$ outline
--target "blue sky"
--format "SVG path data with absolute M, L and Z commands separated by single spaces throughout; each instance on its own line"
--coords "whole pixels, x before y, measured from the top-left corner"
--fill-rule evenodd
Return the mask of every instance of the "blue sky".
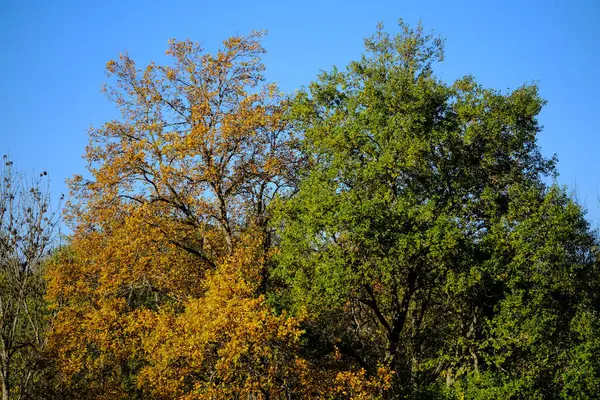
M 439 77 L 448 82 L 467 74 L 474 75 L 481 84 L 505 91 L 536 80 L 548 104 L 539 116 L 544 128 L 539 142 L 545 155 L 559 154 L 559 182 L 577 190 L 578 199 L 589 209 L 588 217 L 596 226 L 600 221 L 600 170 L 599 166 L 600 138 L 597 120 L 600 108 L 600 81 L 598 77 L 600 58 L 600 0 L 550 1 L 423 1 L 411 0 L 385 1 L 230 1 L 226 2 L 186 1 L 51 1 L 0 0 L 0 118 L 0 154 L 9 153 L 18 166 L 27 171 L 48 170 L 56 198 L 68 190 L 63 180 L 74 174 L 86 172 L 81 156 L 87 141 L 87 130 L 119 115 L 99 90 L 107 80 L 104 71 L 105 63 L 126 49 L 141 67 L 152 59 L 162 63 L 169 38 L 192 39 L 201 43 L 208 50 L 215 50 L 222 40 L 232 35 L 248 33 L 252 29 L 268 29 L 269 35 L 263 42 L 269 53 L 265 59 L 268 80 L 277 82 L 286 93 L 307 84 L 322 70 L 335 65 L 341 67 L 361 55 L 363 38 L 373 32 L 378 21 L 383 21 L 390 31 L 394 31 L 399 17 L 413 25 L 422 20 L 424 27 L 446 38 L 446 60 L 435 68 Z

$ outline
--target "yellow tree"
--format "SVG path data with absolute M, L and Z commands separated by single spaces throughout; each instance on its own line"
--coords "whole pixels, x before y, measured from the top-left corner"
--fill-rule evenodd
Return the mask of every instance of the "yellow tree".
M 71 245 L 55 258 L 48 273 L 48 298 L 58 317 L 49 340 L 59 368 L 64 397 L 84 394 L 91 398 L 233 398 L 242 396 L 258 398 L 335 397 L 338 390 L 345 397 L 376 396 L 385 386 L 386 373 L 373 380 L 362 371 L 345 368 L 338 359 L 324 360 L 328 367 L 317 368 L 301 357 L 301 320 L 273 312 L 265 301 L 266 259 L 270 245 L 267 204 L 276 194 L 294 185 L 294 170 L 300 161 L 296 153 L 297 142 L 285 118 L 287 103 L 274 85 L 264 83 L 260 31 L 247 36 L 229 38 L 216 54 L 205 54 L 196 43 L 172 41 L 167 53 L 175 58 L 172 67 L 151 64 L 141 71 L 126 54 L 106 65 L 109 75 L 116 78 L 116 84 L 105 91 L 122 111 L 122 118 L 90 131 L 90 142 L 85 155 L 92 178 L 75 177 L 71 182 L 73 197 L 68 216 L 75 227 Z M 324 387 L 323 382 L 338 382 Z
M 264 52 L 259 42 L 262 32 L 253 32 L 249 36 L 228 38 L 216 54 L 205 54 L 196 43 L 172 41 L 167 53 L 175 58 L 172 66 L 149 65 L 141 71 L 126 54 L 107 64 L 107 73 L 117 81 L 105 91 L 122 111 L 122 118 L 90 131 L 90 142 L 85 154 L 92 179 L 77 176 L 72 180 L 73 200 L 68 213 L 75 229 L 71 249 L 56 260 L 49 274 L 50 283 L 49 298 L 58 311 L 57 324 L 51 339 L 68 376 L 89 378 L 98 391 L 113 397 L 128 393 L 128 387 L 116 389 L 137 369 L 136 334 L 127 330 L 142 310 L 156 310 L 166 304 L 177 304 L 201 296 L 204 290 L 203 277 L 233 252 L 242 233 L 252 225 L 268 239 L 266 205 L 271 197 L 287 186 L 295 157 L 295 140 L 283 118 L 287 106 L 275 86 L 263 83 L 261 56 Z M 106 392 L 107 385 L 117 392 Z

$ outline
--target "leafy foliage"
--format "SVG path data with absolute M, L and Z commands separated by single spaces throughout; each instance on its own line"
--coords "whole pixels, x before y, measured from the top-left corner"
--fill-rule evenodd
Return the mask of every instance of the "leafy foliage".
M 47 200 L 35 188 L 25 203 L 11 204 L 12 174 L 0 186 L 0 363 L 5 400 L 10 398 L 169 399 L 550 399 L 593 398 L 600 389 L 600 300 L 598 239 L 580 206 L 559 186 L 549 183 L 556 175 L 556 158 L 544 158 L 536 142 L 541 129 L 536 118 L 545 103 L 534 84 L 504 93 L 483 87 L 470 75 L 448 85 L 434 75 L 435 64 L 443 60 L 443 40 L 400 22 L 398 34 L 387 34 L 382 25 L 365 43 L 365 54 L 342 70 L 333 67 L 291 98 L 281 94 L 275 85 L 265 82 L 260 31 L 227 39 L 213 55 L 191 41 L 170 41 L 171 65 L 151 64 L 140 70 L 126 53 L 106 65 L 113 84 L 105 89 L 123 116 L 91 130 L 85 154 L 90 176 L 75 175 L 70 182 L 72 194 L 66 213 L 73 230 L 69 244 L 46 259 L 53 218 L 45 219 Z M 36 384 L 17 383 L 24 377 Z
M 341 71 L 325 72 L 294 100 L 293 113 L 297 129 L 304 134 L 303 150 L 309 161 L 297 194 L 279 203 L 277 223 L 281 237 L 279 264 L 274 273 L 290 286 L 287 302 L 294 307 L 307 307 L 311 316 L 337 324 L 336 331 L 325 334 L 345 341 L 361 364 L 372 365 L 385 359 L 397 373 L 394 393 L 398 396 L 424 396 L 422 389 L 444 382 L 446 387 L 473 398 L 554 397 L 560 390 L 562 368 L 575 339 L 569 326 L 581 304 L 585 304 L 598 277 L 596 243 L 580 208 L 559 188 L 545 185 L 543 177 L 555 175 L 555 160 L 543 158 L 535 141 L 540 130 L 536 117 L 544 103 L 535 86 L 525 86 L 506 94 L 483 88 L 468 76 L 449 86 L 434 78 L 432 65 L 443 58 L 441 40 L 400 23 L 401 32 L 393 37 L 381 29 L 365 43 L 367 54 Z

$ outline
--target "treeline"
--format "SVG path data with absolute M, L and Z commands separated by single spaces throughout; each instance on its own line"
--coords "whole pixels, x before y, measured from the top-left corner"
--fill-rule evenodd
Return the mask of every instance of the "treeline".
M 67 244 L 49 253 L 56 221 L 37 182 L 23 181 L 24 191 L 14 190 L 10 161 L 6 162 L 0 196 L 0 365 L 4 399 L 561 399 L 589 399 L 600 394 L 600 301 L 598 239 L 581 208 L 562 187 L 550 183 L 556 176 L 556 160 L 543 157 L 537 144 L 538 114 L 545 103 L 534 84 L 505 93 L 482 87 L 470 75 L 449 85 L 433 75 L 434 64 L 443 59 L 443 40 L 400 22 L 399 33 L 391 35 L 381 27 L 365 43 L 365 54 L 344 69 L 327 71 L 291 97 L 264 79 L 262 31 L 230 38 L 212 55 L 192 41 L 172 41 L 167 52 L 174 59 L 171 65 L 150 64 L 141 70 L 127 54 L 106 65 L 113 82 L 106 92 L 123 116 L 90 131 L 87 176 L 75 175 L 64 217 L 73 229 Z

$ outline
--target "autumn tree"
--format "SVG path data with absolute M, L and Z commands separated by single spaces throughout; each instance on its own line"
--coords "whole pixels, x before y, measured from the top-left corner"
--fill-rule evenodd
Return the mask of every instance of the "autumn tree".
M 190 399 L 195 398 L 285 398 L 324 397 L 346 388 L 360 398 L 376 398 L 387 386 L 389 375 L 383 366 L 372 375 L 332 359 L 329 368 L 308 363 L 301 354 L 302 319 L 275 310 L 267 303 L 269 254 L 271 250 L 270 201 L 277 194 L 287 193 L 297 180 L 294 171 L 302 160 L 297 150 L 298 142 L 287 119 L 288 101 L 273 84 L 264 84 L 260 31 L 247 36 L 229 38 L 216 54 L 208 54 L 192 41 L 172 41 L 167 52 L 174 59 L 173 66 L 150 65 L 140 71 L 128 54 L 108 63 L 107 70 L 116 83 L 105 90 L 122 112 L 122 118 L 90 131 L 90 143 L 85 153 L 91 178 L 75 177 L 71 182 L 73 199 L 68 213 L 74 232 L 71 242 L 53 261 L 48 273 L 50 306 L 58 314 L 49 340 L 60 370 L 61 397 Z M 325 380 L 336 380 L 337 385 L 322 385 Z
M 128 330 L 144 310 L 170 306 L 177 311 L 187 299 L 201 297 L 205 290 L 203 277 L 233 253 L 243 232 L 253 227 L 268 242 L 266 203 L 289 183 L 289 169 L 293 165 L 295 140 L 282 118 L 286 104 L 274 85 L 263 84 L 261 55 L 265 52 L 259 43 L 262 32 L 254 32 L 248 36 L 229 38 L 215 55 L 205 54 L 196 43 L 172 41 L 167 53 L 175 59 L 172 66 L 149 65 L 143 70 L 137 69 L 133 60 L 126 54 L 107 64 L 107 73 L 117 81 L 105 90 L 122 112 L 122 118 L 90 131 L 90 144 L 86 151 L 91 180 L 76 176 L 71 182 L 74 198 L 69 214 L 75 230 L 71 249 L 50 273 L 50 296 L 59 313 L 53 340 L 65 367 L 74 376 L 86 376 L 100 394 L 117 397 L 131 395 L 127 385 L 135 388 L 135 382 L 123 383 L 135 375 L 138 356 L 137 337 Z M 84 340 L 73 339 L 74 328 Z
M 33 389 L 40 377 L 42 352 L 46 343 L 45 335 L 48 325 L 48 318 L 44 301 L 45 283 L 43 279 L 43 264 L 52 248 L 57 230 L 58 219 L 50 204 L 50 193 L 45 183 L 47 174 L 44 170 L 38 177 L 29 177 L 15 170 L 13 162 L 5 155 L 0 171 L 0 380 L 3 400 L 31 398 Z
M 433 75 L 434 64 L 443 59 L 442 39 L 401 23 L 398 35 L 387 34 L 380 25 L 375 35 L 365 40 L 366 54 L 343 70 L 327 71 L 297 95 L 292 109 L 296 130 L 304 136 L 303 151 L 308 161 L 296 194 L 279 202 L 276 222 L 281 239 L 275 276 L 286 282 L 290 289 L 278 300 L 292 308 L 306 308 L 315 322 L 314 341 L 326 351 L 334 343 L 367 369 L 384 360 L 396 373 L 393 394 L 399 398 L 455 395 L 460 398 L 556 398 L 564 388 L 564 374 L 590 388 L 597 382 L 597 372 L 586 382 L 579 367 L 568 363 L 573 346 L 582 346 L 584 360 L 596 344 L 589 342 L 595 322 L 584 328 L 581 323 L 583 315 L 597 315 L 594 291 L 598 281 L 597 243 L 581 209 L 558 187 L 545 183 L 556 174 L 554 159 L 543 158 L 536 140 L 541 129 L 536 118 L 544 104 L 535 85 L 525 85 L 506 94 L 482 87 L 470 76 L 447 85 Z M 572 330 L 573 324 L 587 332 L 587 340 Z M 587 371 L 598 371 L 588 362 Z

